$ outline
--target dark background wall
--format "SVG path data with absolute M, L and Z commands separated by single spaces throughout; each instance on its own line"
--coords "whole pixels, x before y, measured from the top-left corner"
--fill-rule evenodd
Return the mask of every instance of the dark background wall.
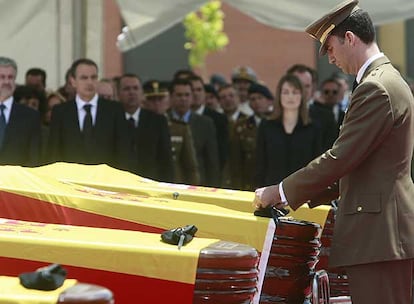
M 183 24 L 178 24 L 155 38 L 140 46 L 124 53 L 123 56 L 123 68 L 126 73 L 134 73 L 139 75 L 143 82 L 150 79 L 165 80 L 170 80 L 177 69 L 188 68 L 187 56 L 188 52 L 183 47 L 185 41 Z
M 406 21 L 406 52 L 407 60 L 406 64 L 407 68 L 407 76 L 411 78 L 414 78 L 414 19 L 413 19 Z

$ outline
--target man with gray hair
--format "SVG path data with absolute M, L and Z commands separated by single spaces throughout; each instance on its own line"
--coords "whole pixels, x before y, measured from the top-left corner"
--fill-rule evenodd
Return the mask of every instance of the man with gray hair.
M 6 57 L 0 57 L 0 165 L 11 165 L 34 166 L 39 165 L 40 161 L 40 139 L 41 129 L 40 114 L 35 110 L 14 101 L 13 94 L 16 87 L 15 81 L 17 73 L 17 65 L 14 60 Z

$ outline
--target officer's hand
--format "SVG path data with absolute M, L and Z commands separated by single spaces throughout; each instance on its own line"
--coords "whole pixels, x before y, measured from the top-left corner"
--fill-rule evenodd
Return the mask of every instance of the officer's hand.
M 286 205 L 281 202 L 281 200 L 279 192 L 279 184 L 275 185 L 259 188 L 255 190 L 255 198 L 253 204 L 256 209 L 265 208 L 269 206 L 274 206 L 277 208 L 282 208 Z

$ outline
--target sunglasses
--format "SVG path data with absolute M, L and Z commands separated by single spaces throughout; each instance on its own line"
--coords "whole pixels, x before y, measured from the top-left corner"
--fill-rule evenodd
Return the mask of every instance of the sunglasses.
M 326 95 L 330 94 L 337 95 L 338 93 L 338 91 L 336 90 L 329 90 L 325 89 L 327 90 L 323 90 L 323 93 Z

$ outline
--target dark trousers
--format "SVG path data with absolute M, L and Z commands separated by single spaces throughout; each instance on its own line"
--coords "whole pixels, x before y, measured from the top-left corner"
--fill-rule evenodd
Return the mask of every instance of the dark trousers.
M 397 260 L 393 261 L 357 265 L 345 267 L 348 277 L 352 302 L 354 304 L 413 304 L 413 260 Z

